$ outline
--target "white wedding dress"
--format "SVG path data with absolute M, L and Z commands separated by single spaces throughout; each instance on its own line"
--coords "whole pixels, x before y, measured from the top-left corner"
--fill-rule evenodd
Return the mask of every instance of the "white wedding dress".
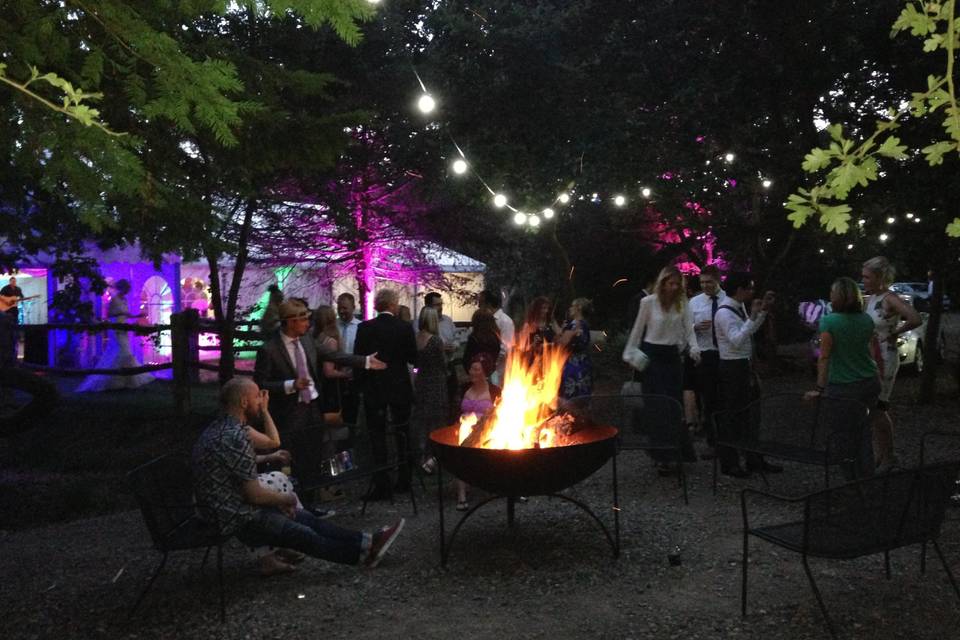
M 141 366 L 130 349 L 129 332 L 125 331 L 109 330 L 106 348 L 99 358 L 94 368 L 99 369 L 115 369 Z M 75 392 L 95 392 L 107 390 L 136 388 L 154 381 L 156 379 L 151 373 L 142 373 L 134 375 L 110 375 L 96 374 L 87 376 L 77 388 Z M 111 298 L 108 308 L 108 319 L 113 322 L 125 323 L 129 315 L 127 300 L 119 295 Z

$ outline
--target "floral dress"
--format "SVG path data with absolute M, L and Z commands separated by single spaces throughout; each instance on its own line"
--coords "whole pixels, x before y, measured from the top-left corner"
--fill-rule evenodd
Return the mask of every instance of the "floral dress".
M 589 352 L 590 342 L 590 334 L 588 325 L 583 321 L 570 320 L 564 327 L 562 331 L 579 330 L 579 334 L 574 336 L 568 344 L 569 356 L 563 368 L 559 396 L 564 399 L 570 399 L 591 395 L 593 386 L 592 363 Z

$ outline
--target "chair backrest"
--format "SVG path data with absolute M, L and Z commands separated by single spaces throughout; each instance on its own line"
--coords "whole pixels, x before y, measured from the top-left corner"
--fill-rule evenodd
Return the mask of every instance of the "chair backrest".
M 805 541 L 817 540 L 820 548 L 833 546 L 835 553 L 850 555 L 871 553 L 934 539 L 938 536 L 950 495 L 960 467 L 960 460 L 886 474 L 824 490 L 808 496 L 805 502 Z
M 775 442 L 829 453 L 829 462 L 836 463 L 848 458 L 854 458 L 864 429 L 867 425 L 868 412 L 866 406 L 854 399 L 825 397 L 806 399 L 801 393 L 782 393 L 763 396 L 744 407 L 718 412 L 716 417 L 718 426 L 726 419 L 758 425 L 758 437 L 761 442 Z
M 162 549 L 167 535 L 196 514 L 196 503 L 193 491 L 191 466 L 188 458 L 180 455 L 170 454 L 155 459 L 131 471 L 126 477 L 141 511 L 145 522 L 155 546 Z
M 676 400 L 669 396 L 653 394 L 627 395 L 593 395 L 586 407 L 586 415 L 592 422 L 616 427 L 618 431 L 622 448 L 672 448 L 681 446 L 684 438 L 683 406 Z

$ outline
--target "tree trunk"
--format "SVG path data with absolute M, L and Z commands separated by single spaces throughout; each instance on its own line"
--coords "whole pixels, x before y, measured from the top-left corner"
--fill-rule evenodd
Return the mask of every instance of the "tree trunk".
M 257 203 L 253 201 L 248 201 L 245 206 L 243 218 L 238 239 L 237 254 L 222 320 L 220 324 L 220 360 L 218 376 L 221 385 L 232 378 L 235 372 L 235 362 L 234 343 L 236 312 L 240 288 L 248 259 L 249 240 L 252 224 L 252 215 Z

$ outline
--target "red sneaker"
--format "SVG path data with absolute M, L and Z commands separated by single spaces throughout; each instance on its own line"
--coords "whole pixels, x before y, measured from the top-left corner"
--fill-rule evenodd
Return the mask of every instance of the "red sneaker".
M 403 528 L 406 520 L 402 518 L 392 526 L 386 527 L 373 534 L 373 539 L 366 561 L 366 566 L 372 568 L 376 567 L 385 555 L 388 550 Z

